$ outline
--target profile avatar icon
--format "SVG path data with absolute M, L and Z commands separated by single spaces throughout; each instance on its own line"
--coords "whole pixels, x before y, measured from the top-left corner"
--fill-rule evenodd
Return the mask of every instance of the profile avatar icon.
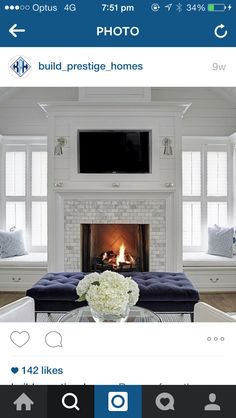
M 216 395 L 215 393 L 211 393 L 210 395 L 209 393 L 209 399 L 210 403 L 205 406 L 204 409 L 206 411 L 220 411 L 221 409 L 220 405 L 219 405 L 215 403 L 216 401 Z

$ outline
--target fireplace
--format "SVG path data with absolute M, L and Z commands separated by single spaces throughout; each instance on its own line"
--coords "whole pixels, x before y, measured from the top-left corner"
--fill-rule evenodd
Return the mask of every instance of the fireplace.
M 81 224 L 82 261 L 82 271 L 88 272 L 95 271 L 102 272 L 100 271 L 110 270 L 118 272 L 143 271 L 149 271 L 149 225 L 145 224 Z
M 92 233 L 88 225 L 94 226 L 99 224 L 107 226 L 114 225 L 141 225 L 143 239 L 139 238 L 135 241 L 143 242 L 142 246 L 144 254 L 138 257 L 143 258 L 145 265 L 137 268 L 140 270 L 153 271 L 167 271 L 176 270 L 175 258 L 169 254 L 175 254 L 171 250 L 175 241 L 173 238 L 173 192 L 163 193 L 150 191 L 142 192 L 143 198 L 141 198 L 140 192 L 119 192 L 119 196 L 117 196 L 117 191 L 109 192 L 109 200 L 108 193 L 85 193 L 78 192 L 71 194 L 69 199 L 67 192 L 57 193 L 62 197 L 63 207 L 63 211 L 58 213 L 59 218 L 58 225 L 64 225 L 63 238 L 62 242 L 59 234 L 57 242 L 58 247 L 63 241 L 63 247 L 61 252 L 57 259 L 57 271 L 88 271 L 92 270 L 92 256 L 96 256 L 109 249 L 105 247 L 97 251 L 92 253 L 91 242 L 91 237 Z M 58 204 L 60 208 L 61 200 L 58 200 Z

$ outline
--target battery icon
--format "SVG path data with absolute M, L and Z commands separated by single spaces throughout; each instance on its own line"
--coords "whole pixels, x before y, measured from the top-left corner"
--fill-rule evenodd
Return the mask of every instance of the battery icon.
M 208 11 L 211 12 L 222 12 L 226 11 L 227 7 L 225 4 L 208 4 Z

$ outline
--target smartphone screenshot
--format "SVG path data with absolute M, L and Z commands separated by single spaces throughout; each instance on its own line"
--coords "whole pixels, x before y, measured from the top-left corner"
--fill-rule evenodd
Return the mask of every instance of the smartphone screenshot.
M 78 0 L 74 2 L 5 0 L 0 3 L 0 356 L 0 415 L 6 418 L 74 418 L 182 418 L 235 417 L 236 374 L 235 358 L 236 336 L 236 7 L 234 2 L 148 1 L 135 0 L 111 2 Z

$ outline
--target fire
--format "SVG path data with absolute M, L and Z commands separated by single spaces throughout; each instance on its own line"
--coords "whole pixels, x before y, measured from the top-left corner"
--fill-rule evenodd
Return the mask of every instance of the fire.
M 124 263 L 126 262 L 125 257 L 125 247 L 124 243 L 122 243 L 119 250 L 119 254 L 117 256 L 116 261 L 116 265 L 119 266 L 119 263 Z
M 135 258 L 128 252 L 127 253 L 125 245 L 126 244 L 122 243 L 119 248 L 119 252 L 117 253 L 112 250 L 106 251 L 103 254 L 102 252 L 98 258 L 97 256 L 97 268 L 101 267 L 99 268 L 105 269 L 105 267 L 111 268 L 115 270 L 120 270 L 134 269 L 136 264 Z
M 103 262 L 107 257 L 107 252 L 104 252 L 103 256 L 102 257 Z

